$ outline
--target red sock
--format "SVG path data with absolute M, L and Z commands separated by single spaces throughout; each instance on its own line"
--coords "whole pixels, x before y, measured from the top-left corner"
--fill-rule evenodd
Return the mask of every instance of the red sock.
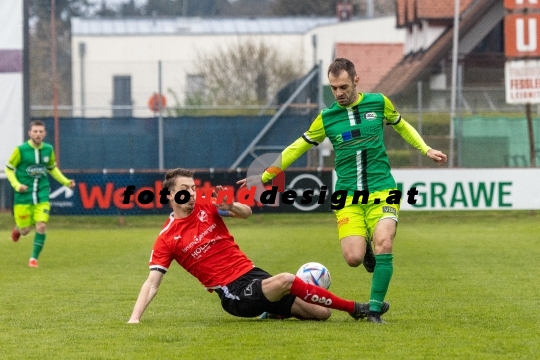
M 344 311 L 351 313 L 354 309 L 354 301 L 345 300 L 337 296 L 325 289 L 318 286 L 306 283 L 296 276 L 291 288 L 290 293 L 298 297 L 306 302 L 316 304 L 321 306 Z

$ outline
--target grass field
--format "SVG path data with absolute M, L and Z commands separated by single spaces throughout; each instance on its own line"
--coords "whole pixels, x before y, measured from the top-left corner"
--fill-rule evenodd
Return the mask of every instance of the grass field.
M 39 269 L 28 269 L 27 262 L 31 251 L 33 234 L 14 244 L 9 238 L 12 220 L 9 214 L 0 214 L 0 359 L 389 359 L 540 359 L 540 215 L 529 212 L 437 212 L 425 213 L 403 212 L 394 247 L 394 275 L 387 297 L 392 307 L 384 317 L 388 324 L 381 326 L 354 320 L 347 314 L 335 311 L 327 322 L 309 322 L 292 319 L 282 321 L 233 318 L 221 309 L 217 295 L 207 293 L 199 283 L 175 263 L 165 277 L 159 292 L 138 325 L 126 325 L 141 286 L 148 274 L 147 264 L 153 242 L 165 217 L 127 217 L 122 226 L 116 217 L 54 217 L 50 220 L 46 246 L 41 256 Z M 332 273 L 332 291 L 345 298 L 368 301 L 371 278 L 363 268 L 350 268 L 344 263 L 336 236 L 335 223 L 332 214 L 306 215 L 254 215 L 248 220 L 227 219 L 229 228 L 242 248 L 257 265 L 272 273 L 293 272 L 304 262 L 317 261 L 326 265 Z

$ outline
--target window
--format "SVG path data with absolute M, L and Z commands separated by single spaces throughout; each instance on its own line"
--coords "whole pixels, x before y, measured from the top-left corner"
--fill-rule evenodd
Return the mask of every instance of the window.
M 200 74 L 187 74 L 186 81 L 186 105 L 202 105 L 205 94 L 205 79 L 204 75 Z
M 112 105 L 116 107 L 117 106 L 121 106 L 125 108 L 113 108 L 113 117 L 131 117 L 132 113 L 131 82 L 131 76 L 113 76 L 113 100 Z

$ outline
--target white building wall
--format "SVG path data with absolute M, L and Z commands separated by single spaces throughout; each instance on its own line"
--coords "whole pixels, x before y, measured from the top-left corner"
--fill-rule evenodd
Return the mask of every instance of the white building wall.
M 111 106 L 113 97 L 113 75 L 131 75 L 132 98 L 135 108 L 133 115 L 139 117 L 154 116 L 147 106 L 148 100 L 153 93 L 158 91 L 158 61 L 162 60 L 162 91 L 170 105 L 173 99 L 168 90 L 172 88 L 177 95 L 180 104 L 184 104 L 186 85 L 186 75 L 196 73 L 195 67 L 198 54 L 210 53 L 220 47 L 224 48 L 251 39 L 256 41 L 263 40 L 266 44 L 278 48 L 282 54 L 303 59 L 304 47 L 301 35 L 273 35 L 257 36 L 251 35 L 173 36 L 83 36 L 73 37 L 72 43 L 73 63 L 72 71 L 73 81 L 73 104 L 75 108 L 74 115 L 81 116 L 81 69 L 78 48 L 80 42 L 86 43 L 86 51 L 84 63 L 86 116 L 112 116 Z
M 422 21 L 422 27 L 418 24 L 413 24 L 411 30 L 412 31 L 406 30 L 404 49 L 404 55 L 411 54 L 424 50 L 427 50 L 443 33 L 447 28 L 443 26 L 434 26 L 430 25 L 428 21 Z
M 312 39 L 313 35 L 317 35 L 317 48 L 316 61 L 323 60 L 323 69 L 327 69 L 334 56 L 335 42 L 368 43 L 403 43 L 405 39 L 405 30 L 395 28 L 395 16 L 361 20 L 356 20 L 318 27 L 303 34 L 223 35 L 192 35 L 188 34 L 148 35 L 112 35 L 72 36 L 72 68 L 74 116 L 81 116 L 81 72 L 78 43 L 82 42 L 86 43 L 85 66 L 85 117 L 112 116 L 113 84 L 113 75 L 131 75 L 132 96 L 134 108 L 133 115 L 139 117 L 149 117 L 154 115 L 147 106 L 148 100 L 153 93 L 158 91 L 158 60 L 162 61 L 162 90 L 170 106 L 174 101 L 168 90 L 172 88 L 177 95 L 180 104 L 184 104 L 186 85 L 186 75 L 194 73 L 197 54 L 209 52 L 219 47 L 225 47 L 250 39 L 257 41 L 262 40 L 267 44 L 278 48 L 280 53 L 288 57 L 297 58 L 307 72 L 312 67 L 314 61 Z M 329 84 L 327 78 L 323 75 L 323 85 Z

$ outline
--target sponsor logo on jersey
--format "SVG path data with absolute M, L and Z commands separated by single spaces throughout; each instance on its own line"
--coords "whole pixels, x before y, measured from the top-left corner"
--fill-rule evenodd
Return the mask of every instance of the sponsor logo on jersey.
M 344 218 L 338 221 L 338 228 L 341 227 L 341 226 L 346 224 L 349 223 L 349 217 L 345 217 L 347 218 Z
M 177 241 L 177 240 L 181 239 L 181 237 L 179 234 L 178 236 L 174 236 L 173 239 Z
M 367 112 L 365 113 L 364 113 L 363 117 L 365 118 L 363 119 L 370 120 L 375 120 L 377 118 L 377 114 L 374 112 Z
M 208 242 L 196 248 L 192 251 L 191 256 L 196 259 L 200 259 L 204 253 L 205 254 L 208 251 L 217 240 L 221 239 L 219 236 L 213 239 L 212 239 Z
M 208 218 L 208 216 L 206 212 L 202 210 L 200 210 L 197 216 L 199 220 L 199 221 L 203 222 L 207 222 Z
M 187 246 L 182 249 L 182 252 L 186 253 L 188 251 L 194 246 L 198 244 L 204 237 L 205 236 L 210 233 L 215 229 L 217 225 L 216 224 L 212 224 L 212 225 L 200 234 L 195 236 L 193 241 L 188 244 Z
M 39 178 L 43 177 L 46 173 L 46 168 L 42 165 L 35 164 L 37 165 L 32 165 L 28 167 L 27 167 L 26 171 L 28 175 L 34 178 Z
M 385 213 L 391 213 L 395 215 L 396 215 L 396 209 L 390 206 L 383 206 L 382 208 L 382 212 Z

